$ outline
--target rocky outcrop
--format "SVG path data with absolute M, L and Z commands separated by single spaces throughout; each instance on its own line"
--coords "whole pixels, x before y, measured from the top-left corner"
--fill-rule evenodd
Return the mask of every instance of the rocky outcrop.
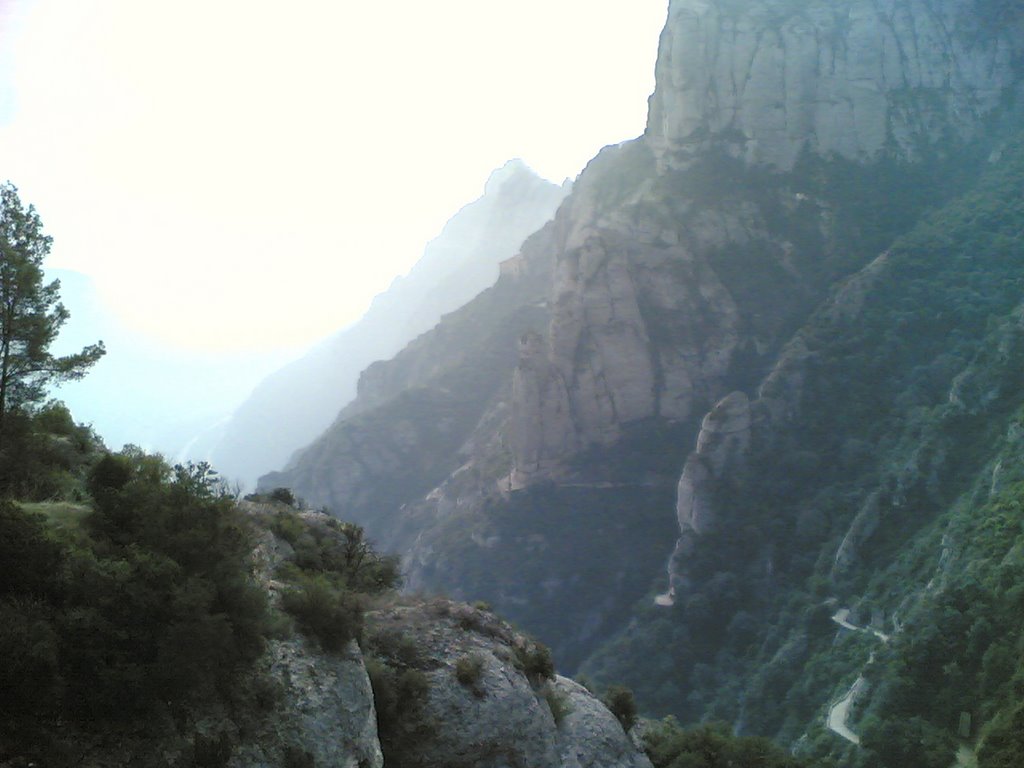
M 506 275 L 468 304 L 444 318 L 434 329 L 416 339 L 391 360 L 377 362 L 361 375 L 358 395 L 318 439 L 297 454 L 285 469 L 260 478 L 259 489 L 288 486 L 312 505 L 329 507 L 337 516 L 363 524 L 379 544 L 391 546 L 396 539 L 388 527 L 400 505 L 426 495 L 465 462 L 478 444 L 486 444 L 504 429 L 509 413 L 510 384 L 517 362 L 517 347 L 523 334 L 548 322 L 551 312 L 544 297 L 550 284 L 553 225 L 548 225 L 527 240 L 521 252 L 522 269 Z
M 585 688 L 563 677 L 533 673 L 523 662 L 542 649 L 488 612 L 455 603 L 442 601 L 390 609 L 371 616 L 376 632 L 387 637 L 401 637 L 406 646 L 404 656 L 425 672 L 429 687 L 419 717 L 433 726 L 416 747 L 417 764 L 429 768 L 503 768 L 514 764 L 539 768 L 649 768 L 651 762 L 640 752 L 608 709 Z
M 576 449 L 576 429 L 572 417 L 566 385 L 558 368 L 552 364 L 547 354 L 545 340 L 539 333 L 530 331 L 521 338 L 519 348 L 519 362 L 513 375 L 512 386 L 512 408 L 510 424 L 510 437 L 512 449 L 516 460 L 509 488 L 515 490 L 525 487 L 533 477 L 547 473 L 556 465 L 553 458 L 571 454 Z
M 666 164 L 682 164 L 714 146 L 749 161 L 791 170 L 803 150 L 826 156 L 834 154 L 852 160 L 871 160 L 890 148 L 911 156 L 934 141 L 952 136 L 968 140 L 980 131 L 986 120 L 1019 91 L 1018 61 L 1022 51 L 1022 16 L 1018 5 L 981 0 L 827 0 L 796 3 L 786 0 L 728 1 L 672 0 L 657 63 L 658 87 L 650 103 L 647 139 Z
M 494 283 L 499 273 L 499 263 L 516 256 L 524 241 L 551 219 L 571 185 L 555 185 L 539 177 L 521 161 L 515 159 L 491 174 L 482 196 L 456 213 L 406 276 L 397 278 L 387 291 L 377 296 L 363 318 L 261 382 L 223 428 L 223 434 L 210 457 L 223 475 L 252 484 L 260 474 L 283 467 L 295 451 L 307 445 L 330 426 L 340 410 L 355 397 L 359 373 L 375 361 L 389 359 L 419 335 L 433 327 L 444 314 L 456 310 Z M 517 270 L 529 268 L 519 258 Z
M 591 164 L 577 182 L 575 192 L 560 212 L 551 321 L 543 348 L 522 367 L 513 405 L 524 418 L 513 425 L 517 435 L 513 445 L 515 476 L 523 479 L 540 476 L 564 463 L 576 449 L 614 443 L 627 425 L 651 418 L 685 422 L 720 396 L 737 351 L 761 336 L 769 346 L 775 329 L 767 321 L 753 331 L 749 312 L 741 306 L 717 265 L 722 251 L 759 248 L 765 260 L 779 259 L 786 250 L 769 230 L 762 211 L 755 204 L 733 199 L 728 206 L 696 208 L 694 198 L 667 199 L 663 190 L 651 188 L 657 178 L 650 166 L 650 152 L 642 142 L 606 151 Z M 794 306 L 804 299 L 803 289 L 795 287 L 788 295 Z
M 322 654 L 301 636 L 282 641 L 271 641 L 260 666 L 271 682 L 277 686 L 278 701 L 269 715 L 261 719 L 255 732 L 248 734 L 235 750 L 229 763 L 232 768 L 275 768 L 287 762 L 286 758 L 312 760 L 311 765 L 337 766 L 341 768 L 382 768 L 383 759 L 378 738 L 373 693 L 361 653 L 354 640 L 342 655 Z
M 313 641 L 296 632 L 290 636 L 271 639 L 254 672 L 254 679 L 258 680 L 257 716 L 245 728 L 228 764 L 232 768 L 270 768 L 302 761 L 312 765 L 328 765 L 343 768 L 382 768 L 383 758 L 378 737 L 374 694 L 359 646 L 352 640 L 342 653 L 326 653 Z M 242 501 L 242 507 L 262 532 L 252 555 L 254 576 L 267 591 L 274 607 L 280 609 L 282 583 L 276 580 L 279 567 L 295 561 L 295 551 L 288 542 L 273 533 L 271 522 L 280 509 L 275 506 Z M 321 535 L 332 535 L 327 515 L 309 511 L 297 513 L 289 509 L 305 526 Z
M 674 605 L 676 593 L 685 589 L 689 584 L 686 561 L 693 551 L 699 537 L 713 529 L 717 523 L 714 496 L 714 485 L 731 471 L 741 468 L 750 446 L 753 421 L 750 401 L 743 392 L 733 392 L 723 399 L 705 416 L 697 441 L 696 450 L 688 457 L 679 481 L 676 510 L 680 534 L 668 565 L 669 591 L 655 598 L 658 605 L 669 606 Z

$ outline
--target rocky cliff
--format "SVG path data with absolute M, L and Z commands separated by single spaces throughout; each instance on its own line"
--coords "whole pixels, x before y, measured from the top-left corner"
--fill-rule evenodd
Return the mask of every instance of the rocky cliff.
M 397 278 L 387 291 L 377 296 L 362 319 L 262 381 L 229 419 L 210 457 L 224 475 L 251 485 L 259 475 L 284 465 L 294 451 L 308 444 L 329 426 L 340 410 L 354 398 L 360 372 L 375 361 L 389 359 L 418 336 L 433 327 L 443 315 L 457 309 L 493 283 L 498 276 L 500 263 L 514 258 L 525 239 L 550 219 L 571 186 L 558 186 L 540 178 L 520 160 L 513 160 L 491 174 L 482 196 L 459 211 L 427 247 L 407 276 Z M 274 434 L 274 440 L 263 439 L 266 434 Z M 503 268 L 514 271 L 515 263 Z
M 803 151 L 867 162 L 891 150 L 917 157 L 939 138 L 969 139 L 978 135 L 988 118 L 1020 93 L 1021 20 L 1013 4 L 989 0 L 814 0 L 804 3 L 781 0 L 742 1 L 672 0 L 658 60 L 658 88 L 651 101 L 647 137 L 666 163 L 686 163 L 714 146 L 749 161 L 791 170 Z
M 498 768 L 512 764 L 543 768 L 651 768 L 648 758 L 640 752 L 609 710 L 584 687 L 549 670 L 538 673 L 532 660 L 546 652 L 486 610 L 442 600 L 425 603 L 402 605 L 379 611 L 371 616 L 374 635 L 368 643 L 379 650 L 385 662 L 422 672 L 427 688 L 409 726 L 424 725 L 410 749 L 418 766 L 443 768 Z

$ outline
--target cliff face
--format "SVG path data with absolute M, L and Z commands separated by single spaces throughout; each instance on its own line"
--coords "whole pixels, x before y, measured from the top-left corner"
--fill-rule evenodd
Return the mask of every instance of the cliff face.
M 428 689 L 405 727 L 414 732 L 420 724 L 430 724 L 408 748 L 423 768 L 500 768 L 514 764 L 538 768 L 650 768 L 650 761 L 636 746 L 609 710 L 584 687 L 559 675 L 539 674 L 522 663 L 538 647 L 490 612 L 443 600 L 399 606 L 379 611 L 370 617 L 375 633 L 369 640 L 370 646 L 401 648 L 408 668 L 422 672 Z
M 747 161 L 791 170 L 802 150 L 867 162 L 890 149 L 913 155 L 947 134 L 966 140 L 977 135 L 985 119 L 1019 91 L 1021 38 L 1020 18 L 1009 4 L 979 0 L 815 0 L 805 3 L 780 0 L 710 2 L 706 0 L 672 0 L 658 60 L 658 88 L 651 101 L 647 136 L 653 147 L 668 163 L 683 163 L 716 145 Z
M 555 224 L 549 224 L 528 239 L 515 259 L 515 268 L 501 275 L 496 284 L 462 308 L 444 317 L 437 327 L 414 341 L 391 360 L 374 363 L 361 375 L 357 395 L 325 433 L 295 456 L 285 469 L 260 478 L 260 488 L 291 487 L 310 504 L 328 506 L 337 516 L 359 522 L 383 546 L 402 547 L 397 512 L 401 506 L 430 492 L 467 461 L 470 452 L 504 450 L 497 435 L 507 419 L 510 378 L 515 367 L 519 337 L 549 323 L 549 307 L 544 298 L 551 279 L 551 245 Z
M 360 372 L 375 361 L 389 359 L 421 334 L 433 327 L 444 314 L 463 306 L 497 279 L 500 264 L 516 255 L 524 240 L 550 219 L 569 189 L 544 181 L 519 160 L 513 160 L 491 174 L 482 196 L 455 214 L 436 239 L 430 242 L 408 275 L 396 279 L 389 289 L 375 298 L 365 316 L 300 359 L 267 377 L 233 413 L 210 457 L 225 476 L 251 483 L 261 474 L 284 465 L 293 452 L 314 440 L 355 396 Z M 273 441 L 263 438 L 273 433 Z

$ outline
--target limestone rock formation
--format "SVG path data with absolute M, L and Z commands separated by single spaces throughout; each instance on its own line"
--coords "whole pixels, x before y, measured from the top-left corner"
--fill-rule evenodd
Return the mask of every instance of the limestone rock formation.
M 360 372 L 375 361 L 391 358 L 413 339 L 432 328 L 444 314 L 457 309 L 496 281 L 500 263 L 516 256 L 525 239 L 549 221 L 572 185 L 556 185 L 542 179 L 520 160 L 513 160 L 491 174 L 482 196 L 456 213 L 406 276 L 397 278 L 387 291 L 377 296 L 362 319 L 262 381 L 226 424 L 211 458 L 225 476 L 251 483 L 261 474 L 282 467 L 294 452 L 311 442 L 331 424 L 338 412 L 354 398 Z
M 313 765 L 329 765 L 341 768 L 382 768 L 383 759 L 377 732 L 377 720 L 373 692 L 360 648 L 353 640 L 341 654 L 325 653 L 312 641 L 297 633 L 289 637 L 271 639 L 257 666 L 257 673 L 263 677 L 263 687 L 272 686 L 275 692 L 264 705 L 269 708 L 249 727 L 233 753 L 229 765 L 233 768 L 272 768 L 293 760 L 311 760 Z M 281 584 L 275 580 L 275 572 L 283 563 L 294 561 L 295 553 L 291 546 L 266 526 L 264 519 L 275 510 L 262 504 L 243 502 L 243 507 L 263 531 L 253 554 L 254 576 L 270 594 L 272 603 L 279 604 Z M 298 513 L 304 525 L 325 530 L 326 515 L 314 512 Z
M 548 225 L 527 240 L 519 256 L 520 268 L 500 277 L 497 283 L 461 309 L 446 316 L 436 328 L 415 340 L 391 360 L 378 362 L 361 375 L 357 396 L 325 433 L 295 456 L 285 469 L 260 478 L 259 488 L 290 487 L 312 505 L 329 507 L 337 516 L 363 524 L 379 544 L 391 545 L 395 538 L 381 519 L 404 503 L 427 494 L 466 462 L 473 440 L 488 441 L 477 426 L 490 424 L 489 437 L 499 432 L 507 419 L 510 381 L 517 362 L 517 348 L 523 334 L 548 322 L 550 310 L 544 297 L 551 278 L 553 225 Z
M 553 465 L 552 458 L 571 454 L 575 448 L 576 434 L 565 383 L 559 370 L 549 360 L 544 339 L 539 333 L 530 331 L 520 339 L 519 362 L 513 375 L 512 386 L 512 406 L 510 426 L 512 448 L 516 461 L 510 485 L 513 490 L 525 487 L 532 477 L 549 471 Z
M 371 618 L 378 632 L 402 635 L 416 650 L 405 656 L 417 656 L 430 684 L 421 718 L 434 725 L 429 736 L 416 746 L 417 763 L 427 768 L 501 768 L 514 764 L 537 768 L 649 768 L 650 762 L 637 748 L 610 711 L 585 688 L 563 677 L 545 678 L 525 671 L 521 660 L 537 649 L 532 642 L 490 613 L 461 604 L 439 601 L 384 610 Z M 460 663 L 473 665 L 474 674 L 459 673 Z
M 668 606 L 673 605 L 676 592 L 683 590 L 688 584 L 686 560 L 692 553 L 699 536 L 712 530 L 717 522 L 713 495 L 715 483 L 731 471 L 740 468 L 750 446 L 753 422 L 750 401 L 743 392 L 733 392 L 724 398 L 705 416 L 697 441 L 696 450 L 688 457 L 679 481 L 676 510 L 680 536 L 669 562 L 669 592 L 656 598 L 657 605 Z
M 661 158 L 670 164 L 684 162 L 710 147 L 720 146 L 747 161 L 791 170 L 802 151 L 868 161 L 894 146 L 910 156 L 947 133 L 965 139 L 975 135 L 1009 95 L 1020 90 L 1015 61 L 1021 53 L 1021 19 L 1011 8 L 983 0 L 820 0 L 797 4 L 786 0 L 732 1 L 672 0 L 657 64 L 658 88 L 651 100 L 647 136 Z
M 382 768 L 383 759 L 378 739 L 373 693 L 362 656 L 354 641 L 342 655 L 321 653 L 302 637 L 272 641 L 260 665 L 279 686 L 280 698 L 271 715 L 262 719 L 257 731 L 248 735 L 235 750 L 229 765 L 233 768 L 274 768 L 282 764 L 287 754 L 313 760 L 312 765 L 328 765 L 343 768 Z

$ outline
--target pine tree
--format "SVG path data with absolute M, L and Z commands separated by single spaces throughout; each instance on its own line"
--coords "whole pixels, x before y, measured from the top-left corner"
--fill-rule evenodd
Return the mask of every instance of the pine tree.
M 41 221 L 33 206 L 23 207 L 16 188 L 10 182 L 0 185 L 0 458 L 6 449 L 5 435 L 11 414 L 31 407 L 44 400 L 49 384 L 81 378 L 85 373 L 105 352 L 102 341 L 84 348 L 75 354 L 55 358 L 49 349 L 70 314 L 59 300 L 59 280 L 45 284 L 42 265 L 51 248 L 51 238 L 43 234 Z

